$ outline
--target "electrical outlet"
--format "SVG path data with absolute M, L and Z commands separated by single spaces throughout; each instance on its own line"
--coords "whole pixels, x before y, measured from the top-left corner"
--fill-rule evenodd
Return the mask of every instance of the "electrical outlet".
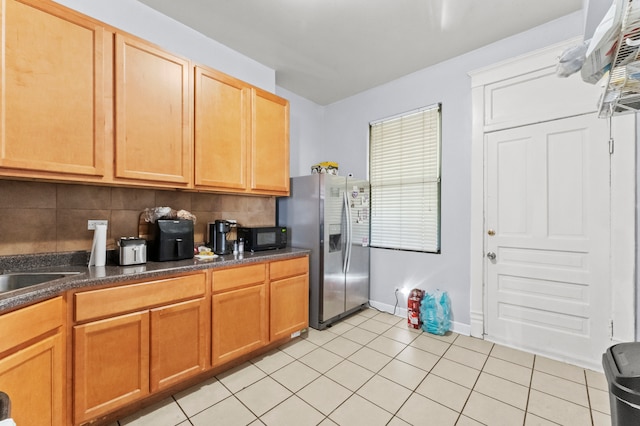
M 395 287 L 395 293 L 396 295 L 400 294 L 402 296 L 406 298 L 409 295 L 410 291 L 407 287 Z
M 88 230 L 94 230 L 96 229 L 96 225 L 103 225 L 108 226 L 108 220 L 88 220 Z

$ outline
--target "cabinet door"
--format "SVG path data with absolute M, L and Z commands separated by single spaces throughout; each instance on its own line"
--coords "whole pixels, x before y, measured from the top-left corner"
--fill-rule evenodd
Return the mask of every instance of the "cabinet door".
M 104 175 L 105 133 L 105 113 L 104 90 L 106 79 L 111 77 L 105 64 L 104 50 L 110 43 L 102 26 L 95 22 L 47 2 L 28 0 L 4 0 L 0 11 L 3 29 L 1 36 L 1 97 L 0 174 L 30 177 L 50 177 L 77 180 L 98 180 Z
M 212 70 L 195 67 L 195 108 L 194 112 L 195 132 L 194 140 L 195 154 L 195 185 L 228 190 L 244 191 L 247 186 L 247 163 L 250 111 L 251 90 L 247 84 L 218 72 Z
M 279 195 L 289 195 L 289 104 L 287 100 L 258 89 L 253 89 L 252 108 L 251 169 L 251 192 Z
M 12 403 L 12 415 L 18 425 L 65 425 L 66 412 L 64 403 L 66 372 L 65 339 L 61 331 L 64 325 L 65 307 L 62 297 L 57 297 L 0 315 L 0 389 L 10 396 Z
M 156 392 L 181 381 L 204 370 L 207 366 L 208 352 L 207 338 L 208 326 L 208 305 L 206 298 L 194 300 L 154 309 L 151 310 L 151 391 Z
M 270 340 L 273 341 L 281 338 L 288 337 L 295 331 L 299 331 L 308 326 L 308 304 L 309 300 L 308 283 L 308 274 L 270 282 Z
M 64 417 L 63 394 L 65 376 L 64 372 L 63 341 L 61 334 L 56 334 L 38 341 L 11 355 L 0 360 L 0 389 L 8 394 L 12 402 L 11 415 L 17 425 L 23 426 L 58 425 L 65 425 Z
M 268 320 L 266 297 L 266 285 L 263 284 L 213 295 L 212 312 L 212 357 L 213 365 L 217 366 L 257 349 L 267 344 L 268 340 L 268 332 L 267 328 Z
M 111 411 L 149 394 L 149 312 L 143 312 L 119 316 L 74 327 L 74 403 L 75 423 L 80 423 Z
M 116 147 L 115 158 L 116 178 L 132 179 L 138 181 L 146 181 L 150 184 L 171 184 L 171 186 L 188 186 L 191 182 L 192 167 L 189 110 L 189 62 L 136 39 L 120 34 L 116 34 L 115 54 L 116 134 Z

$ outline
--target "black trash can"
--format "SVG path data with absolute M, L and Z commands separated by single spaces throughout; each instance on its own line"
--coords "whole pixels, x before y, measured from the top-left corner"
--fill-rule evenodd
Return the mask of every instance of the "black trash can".
M 611 412 L 611 426 L 640 425 L 640 342 L 632 342 L 614 345 L 607 349 L 603 356 L 603 367 L 608 383 Z

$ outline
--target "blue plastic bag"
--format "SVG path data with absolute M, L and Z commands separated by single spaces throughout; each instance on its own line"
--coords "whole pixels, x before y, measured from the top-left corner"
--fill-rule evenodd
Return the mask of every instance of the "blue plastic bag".
M 436 290 L 434 293 L 426 293 L 421 303 L 420 312 L 422 320 L 422 329 L 432 334 L 443 335 L 450 329 L 450 300 L 447 292 L 445 291 Z

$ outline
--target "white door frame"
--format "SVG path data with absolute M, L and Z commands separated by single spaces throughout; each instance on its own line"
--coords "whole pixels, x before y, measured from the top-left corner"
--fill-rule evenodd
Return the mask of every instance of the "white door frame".
M 547 70 L 550 75 L 555 69 L 559 52 L 580 42 L 579 37 L 526 55 L 496 64 L 470 73 L 472 80 L 472 106 L 473 112 L 472 135 L 470 280 L 470 302 L 471 336 L 483 338 L 485 333 L 485 246 L 484 166 L 485 162 L 484 140 L 486 132 L 581 114 L 594 112 L 601 88 L 584 83 L 578 84 L 573 83 L 572 90 L 576 91 L 576 96 L 569 98 L 578 102 L 567 101 L 566 93 L 555 99 L 552 91 L 539 95 L 549 97 L 547 107 L 520 117 L 516 112 L 512 117 L 496 117 L 492 109 L 492 92 L 486 88 L 494 83 L 529 74 L 536 77 Z M 610 276 L 611 290 L 612 344 L 635 340 L 635 263 L 636 255 L 635 240 L 636 156 L 635 113 L 612 118 L 612 136 L 615 140 L 614 153 L 611 157 L 611 272 Z M 558 84 L 549 78 L 551 85 Z M 579 74 L 570 78 L 579 78 Z

